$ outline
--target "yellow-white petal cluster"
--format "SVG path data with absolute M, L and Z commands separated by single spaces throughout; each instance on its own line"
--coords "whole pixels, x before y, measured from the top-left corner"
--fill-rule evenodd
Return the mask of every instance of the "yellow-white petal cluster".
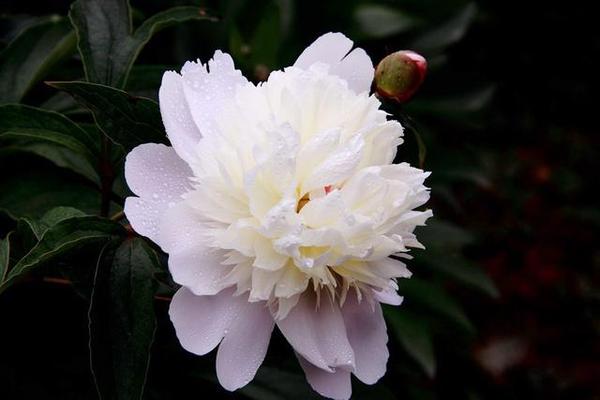
M 230 99 L 222 99 L 203 132 L 202 140 L 187 149 L 187 161 L 193 174 L 191 188 L 183 195 L 184 203 L 203 224 L 203 244 L 222 256 L 221 263 L 228 272 L 218 278 L 218 287 L 236 285 L 238 293 L 249 291 L 249 301 L 266 300 L 277 310 L 277 318 L 284 318 L 304 291 L 328 292 L 335 301 L 343 302 L 350 288 L 367 295 L 396 289 L 395 278 L 410 276 L 403 262 L 388 257 L 406 252 L 409 247 L 420 246 L 412 231 L 431 215 L 431 211 L 414 211 L 428 200 L 429 192 L 423 183 L 428 174 L 405 163 L 393 164 L 397 146 L 402 143 L 403 128 L 399 123 L 388 119 L 377 98 L 365 92 L 357 93 L 349 87 L 347 81 L 330 72 L 329 64 L 315 63 L 306 68 L 293 67 L 271 73 L 267 82 L 256 85 L 244 81 L 235 88 Z M 195 74 L 208 74 L 203 64 L 189 63 L 182 72 L 183 81 L 193 91 Z

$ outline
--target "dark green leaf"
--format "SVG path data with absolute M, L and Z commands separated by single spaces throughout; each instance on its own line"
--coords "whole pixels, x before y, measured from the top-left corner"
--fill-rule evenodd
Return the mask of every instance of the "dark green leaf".
M 68 115 L 77 114 L 83 114 L 88 112 L 86 108 L 78 104 L 69 94 L 62 92 L 58 92 L 49 98 L 39 106 L 41 108 L 57 112 Z
M 62 168 L 66 168 L 86 178 L 92 182 L 98 183 L 99 179 L 95 167 L 85 157 L 66 148 L 50 143 L 39 142 L 35 141 L 20 140 L 12 145 L 13 149 L 31 153 L 51 161 L 56 165 Z
M 8 271 L 9 266 L 10 254 L 10 239 L 11 231 L 4 239 L 0 239 L 0 282 L 4 281 L 5 278 Z
M 411 29 L 420 23 L 417 19 L 401 11 L 391 7 L 383 5 L 371 4 L 365 4 L 360 6 L 355 10 L 354 17 L 357 22 L 361 32 L 367 37 L 376 38 L 382 38 L 404 32 Z
M 419 239 L 424 244 L 427 249 L 433 248 L 451 252 L 456 251 L 473 242 L 474 238 L 470 232 L 454 224 L 436 218 L 432 218 L 427 223 L 427 228 L 421 229 L 419 232 Z
M 491 101 L 495 92 L 495 86 L 490 85 L 451 97 L 425 100 L 416 99 L 410 103 L 410 111 L 415 114 L 422 114 L 451 119 L 456 120 L 464 119 L 468 115 L 482 111 Z
M 196 20 L 203 20 L 215 22 L 219 20 L 214 17 L 209 16 L 203 8 L 192 6 L 178 6 L 158 13 L 149 18 L 141 24 L 127 41 L 127 44 L 119 55 L 126 62 L 124 76 L 118 87 L 124 87 L 130 70 L 138 55 L 141 50 L 154 34 L 164 29 L 187 21 Z
M 160 270 L 160 264 L 154 251 L 140 237 L 124 241 L 115 251 L 112 247 L 105 248 L 100 256 L 96 271 L 89 313 L 90 345 L 92 370 L 100 399 L 140 399 L 143 394 L 150 357 L 150 350 L 154 337 L 156 322 L 153 303 L 157 284 L 153 275 Z
M 423 263 L 430 268 L 444 273 L 458 280 L 495 298 L 499 296 L 499 292 L 494 283 L 484 270 L 468 261 L 458 254 L 448 254 L 437 252 L 431 248 L 419 258 Z
M 455 15 L 444 23 L 427 32 L 413 43 L 411 47 L 420 52 L 427 53 L 444 48 L 459 41 L 465 34 L 477 13 L 477 5 L 474 3 L 469 3 Z
M 14 219 L 26 216 L 38 218 L 51 209 L 60 206 L 70 206 L 75 207 L 89 214 L 97 213 L 100 208 L 100 195 L 96 186 L 90 182 L 39 157 L 12 150 L 8 147 L 1 147 L 0 169 L 11 172 L 4 175 L 0 182 L 0 209 L 4 210 Z
M 132 68 L 128 78 L 126 90 L 129 93 L 148 98 L 158 102 L 158 93 L 164 71 L 177 69 L 176 67 L 161 65 L 139 65 Z
M 400 288 L 399 291 L 405 298 L 406 304 L 413 303 L 425 307 L 439 314 L 447 317 L 450 321 L 455 322 L 464 329 L 469 332 L 474 332 L 475 329 L 459 304 L 439 286 L 413 277 L 414 278 L 401 280 L 399 283 Z
M 5 105 L 0 107 L 0 140 L 7 141 L 15 148 L 31 152 L 49 159 L 62 167 L 66 167 L 92 180 L 98 180 L 95 171 L 98 155 L 98 143 L 89 134 L 63 115 L 58 113 L 22 105 Z
M 54 65 L 73 53 L 75 49 L 75 36 L 69 23 L 66 19 L 56 16 L 42 19 L 39 23 L 27 28 L 10 43 L 0 54 L 0 103 L 19 102 L 30 88 L 46 74 Z
M 45 231 L 40 240 L 25 256 L 16 263 L 6 276 L 6 279 L 0 282 L 0 293 L 13 283 L 17 279 L 30 270 L 41 265 L 58 256 L 63 255 L 70 250 L 88 243 L 105 241 L 113 237 L 124 234 L 124 230 L 122 226 L 115 222 L 102 218 L 91 216 L 68 218 L 59 222 Z
M 401 308 L 396 308 L 386 307 L 384 310 L 387 321 L 395 337 L 402 345 L 407 353 L 413 357 L 423 369 L 429 377 L 434 377 L 436 369 L 436 361 L 434 352 L 432 335 L 428 324 L 423 320 Z
M 71 218 L 85 216 L 85 213 L 73 207 L 57 207 L 48 211 L 42 218 L 38 220 L 26 217 L 21 220 L 28 225 L 37 239 L 40 240 L 44 233 L 50 228 L 62 221 Z
M 50 85 L 59 89 L 64 90 L 72 95 L 82 104 L 91 110 L 98 125 L 107 136 L 117 143 L 122 145 L 127 151 L 138 145 L 146 142 L 167 143 L 157 102 L 146 98 L 132 96 L 123 91 L 106 86 L 92 83 L 80 82 L 51 82 Z
M 482 268 L 469 262 L 462 255 L 462 249 L 467 245 L 474 241 L 472 234 L 461 227 L 434 218 L 428 225 L 426 229 L 422 229 L 418 234 L 422 242 L 426 247 L 427 251 L 420 255 L 419 259 L 424 265 L 433 270 L 441 272 L 457 280 L 483 292 L 493 297 L 498 297 L 498 290 L 493 282 Z
M 140 51 L 155 33 L 169 26 L 189 20 L 215 20 L 207 15 L 204 10 L 198 7 L 177 7 L 158 13 L 147 20 L 132 34 L 131 11 L 127 0 L 78 0 L 73 4 L 69 15 L 78 35 L 78 46 L 83 60 L 87 81 L 123 88 L 126 85 L 128 74 Z
M 80 0 L 72 3 L 69 17 L 77 34 L 77 45 L 81 55 L 87 80 L 93 82 L 115 85 L 122 79 L 123 71 L 123 61 L 118 59 L 119 48 L 123 46 L 132 29 L 129 3 L 125 0 Z
M 282 40 L 279 8 L 274 5 L 267 7 L 263 14 L 262 18 L 255 31 L 250 45 L 252 57 L 252 62 L 256 65 L 263 65 L 274 69 L 277 65 L 277 54 Z M 265 76 L 257 76 L 258 79 L 264 80 Z M 254 71 L 259 73 L 261 71 Z

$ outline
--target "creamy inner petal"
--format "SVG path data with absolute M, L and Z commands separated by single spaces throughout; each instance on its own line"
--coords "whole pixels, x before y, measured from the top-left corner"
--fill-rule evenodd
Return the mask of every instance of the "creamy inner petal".
M 183 195 L 183 213 L 172 212 L 179 222 L 166 224 L 164 243 L 174 249 L 191 246 L 196 237 L 202 244 L 227 253 L 213 271 L 211 289 L 235 285 L 239 293 L 249 291 L 249 301 L 268 301 L 277 319 L 282 319 L 297 306 L 300 294 L 309 291 L 323 293 L 342 304 L 349 290 L 368 293 L 386 293 L 395 286 L 395 280 L 409 275 L 404 264 L 388 257 L 420 245 L 413 232 L 416 226 L 424 224 L 431 211 L 414 211 L 428 200 L 429 192 L 423 183 L 428 174 L 407 164 L 391 165 L 402 138 L 404 128 L 397 122 L 388 120 L 377 99 L 364 92 L 359 94 L 343 79 L 331 71 L 331 65 L 317 61 L 273 72 L 267 81 L 260 85 L 238 84 L 228 98 L 219 97 L 218 108 L 211 116 L 194 116 L 195 122 L 207 133 L 193 149 L 194 155 L 188 162 L 192 172 L 191 189 Z M 194 81 L 218 82 L 218 76 L 226 72 L 237 76 L 228 58 L 220 55 L 221 66 L 213 65 L 215 77 L 203 67 L 189 65 L 184 72 L 185 95 L 191 110 L 199 112 L 210 93 L 194 90 Z M 178 277 L 182 286 L 199 287 L 192 270 L 186 269 Z M 353 52 L 342 67 L 349 70 L 354 58 L 365 64 L 361 52 Z M 190 224 L 202 223 L 201 236 Z M 183 239 L 177 237 L 178 231 L 189 232 Z

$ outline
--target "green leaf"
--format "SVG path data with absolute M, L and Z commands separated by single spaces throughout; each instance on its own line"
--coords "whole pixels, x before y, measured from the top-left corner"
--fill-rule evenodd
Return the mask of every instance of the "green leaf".
M 26 216 L 38 218 L 54 207 L 63 206 L 70 206 L 78 208 L 88 214 L 96 214 L 100 208 L 100 195 L 97 186 L 67 170 L 57 167 L 48 161 L 33 155 L 15 151 L 8 147 L 0 146 L 0 170 L 11 171 L 0 178 L 0 208 L 14 219 Z
M 448 318 L 449 321 L 455 322 L 466 331 L 470 333 L 474 332 L 475 328 L 464 312 L 461 306 L 439 286 L 413 277 L 410 279 L 404 279 L 399 282 L 400 287 L 399 291 L 405 298 L 405 302 L 408 304 L 414 303 L 427 308 L 435 312 Z
M 118 87 L 124 87 L 130 70 L 138 55 L 147 42 L 151 39 L 153 35 L 166 28 L 185 22 L 195 20 L 203 20 L 213 22 L 219 21 L 215 17 L 208 15 L 204 8 L 192 6 L 178 6 L 158 13 L 149 18 L 141 24 L 127 41 L 120 56 L 127 62 L 125 75 L 122 82 Z
M 452 120 L 456 120 L 460 121 L 473 114 L 480 112 L 485 109 L 493 98 L 496 88 L 494 85 L 488 85 L 477 89 L 446 98 L 441 98 L 424 100 L 416 99 L 409 104 L 409 109 L 412 114 L 422 114 L 430 116 L 443 117 Z
M 462 252 L 463 248 L 473 242 L 474 238 L 470 232 L 454 224 L 436 219 L 434 219 L 428 223 L 427 229 L 423 229 L 419 234 L 420 239 L 427 249 L 427 251 L 420 255 L 418 259 L 427 267 L 435 271 L 438 271 L 487 294 L 492 297 L 496 297 L 500 294 L 494 283 L 481 267 L 475 265 L 462 256 Z
M 426 53 L 430 53 L 446 47 L 459 41 L 465 34 L 477 14 L 477 5 L 474 3 L 469 3 L 461 10 L 451 18 L 444 23 L 437 25 L 434 29 L 427 32 L 413 43 L 411 47 L 420 52 Z
M 30 88 L 46 74 L 53 66 L 73 53 L 75 49 L 76 39 L 69 22 L 65 19 L 57 16 L 44 18 L 38 23 L 27 28 L 10 43 L 0 54 L 0 104 L 5 103 L 19 102 Z
M 87 109 L 78 104 L 68 93 L 58 92 L 52 96 L 45 101 L 40 105 L 40 108 L 58 112 L 67 115 L 80 114 L 84 114 L 88 112 Z
M 93 113 L 95 121 L 102 131 L 116 143 L 120 144 L 128 151 L 140 144 L 149 142 L 162 143 L 167 143 L 157 102 L 146 98 L 132 96 L 123 91 L 106 86 L 92 83 L 73 81 L 75 82 L 49 82 L 51 86 L 67 91 L 79 102 L 87 107 Z
M 115 251 L 112 247 L 105 248 L 98 260 L 89 312 L 91 367 L 100 399 L 142 399 L 150 357 L 150 351 L 156 327 L 156 321 L 153 304 L 157 283 L 154 279 L 154 274 L 160 270 L 160 264 L 155 252 L 140 237 L 125 240 Z
M 107 84 L 115 86 L 123 74 L 123 67 L 119 61 L 118 48 L 124 44 L 132 29 L 131 22 L 130 8 L 127 0 L 80 0 L 72 3 L 69 17 L 77 35 L 77 45 L 82 59 L 87 81 Z
M 57 207 L 48 211 L 42 218 L 38 220 L 27 217 L 22 218 L 20 221 L 28 225 L 32 232 L 39 241 L 46 231 L 58 223 L 64 220 L 75 217 L 81 217 L 85 216 L 85 213 L 73 207 Z
M 174 70 L 178 67 L 163 65 L 139 65 L 132 68 L 128 78 L 126 90 L 129 93 L 139 96 L 145 97 L 157 101 L 159 88 L 161 84 L 162 77 L 165 71 L 170 70 Z
M 456 251 L 473 242 L 474 238 L 470 232 L 455 224 L 435 218 L 431 218 L 427 223 L 427 228 L 419 230 L 419 240 L 424 244 L 427 249 L 433 248 L 449 252 Z
M 92 180 L 97 180 L 95 169 L 98 157 L 98 143 L 89 134 L 63 115 L 58 113 L 23 105 L 5 105 L 0 107 L 0 140 L 11 144 L 14 148 L 35 153 L 52 161 L 62 167 L 66 167 Z
M 265 65 L 271 68 L 277 67 L 277 56 L 281 43 L 282 39 L 279 8 L 274 5 L 269 5 L 265 10 L 259 23 L 253 35 L 252 40 L 250 45 L 252 57 L 252 61 L 254 65 Z M 263 79 L 266 77 L 258 77 Z
M 23 275 L 29 271 L 53 259 L 58 256 L 62 256 L 70 250 L 83 245 L 94 242 L 101 242 L 120 235 L 124 235 L 124 228 L 118 223 L 102 218 L 91 216 L 84 216 L 65 219 L 57 223 L 45 231 L 40 240 L 24 257 L 20 259 L 8 273 L 3 281 L 0 282 L 0 293 L 3 291 Z
M 158 13 L 147 20 L 132 34 L 131 11 L 127 0 L 77 0 L 71 7 L 69 16 L 78 36 L 78 47 L 83 61 L 87 81 L 104 84 L 121 88 L 125 87 L 129 72 L 140 51 L 155 33 L 167 27 L 189 20 L 216 20 L 206 14 L 202 8 L 189 6 L 185 7 L 177 7 Z
M 0 282 L 4 281 L 5 278 L 8 271 L 10 258 L 10 236 L 14 232 L 10 232 L 4 239 L 0 239 Z
M 389 325 L 395 337 L 400 343 L 408 354 L 421 366 L 426 374 L 430 377 L 434 377 L 436 370 L 436 361 L 434 351 L 432 334 L 428 325 L 425 321 L 410 313 L 405 309 L 385 307 L 384 312 Z
M 438 252 L 429 248 L 428 251 L 421 255 L 420 260 L 428 267 L 434 270 L 439 271 L 467 285 L 483 292 L 491 297 L 496 298 L 499 296 L 499 292 L 495 284 L 483 269 L 471 263 L 461 256 L 457 254 L 449 254 Z
M 364 4 L 357 7 L 354 13 L 354 17 L 361 31 L 365 36 L 373 38 L 383 38 L 407 31 L 419 25 L 419 21 L 415 18 L 401 11 L 391 7 L 383 5 L 371 4 Z

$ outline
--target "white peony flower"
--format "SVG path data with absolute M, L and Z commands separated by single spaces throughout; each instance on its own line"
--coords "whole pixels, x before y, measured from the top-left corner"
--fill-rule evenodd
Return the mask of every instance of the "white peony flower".
M 371 60 L 361 48 L 350 51 L 354 43 L 339 32 L 322 35 L 302 53 L 293 66 L 271 73 L 267 81 L 254 86 L 235 69 L 230 55 L 217 51 L 207 65 L 187 61 L 180 73 L 165 72 L 159 94 L 162 118 L 173 148 L 158 144 L 144 144 L 134 149 L 127 157 L 124 176 L 136 196 L 127 198 L 124 210 L 134 230 L 156 242 L 169 256 L 169 267 L 174 281 L 182 286 L 171 301 L 170 315 L 183 348 L 200 356 L 218 347 L 216 370 L 221 385 L 231 391 L 250 383 L 265 356 L 273 328 L 276 324 L 293 348 L 311 386 L 322 395 L 342 400 L 351 395 L 350 373 L 370 385 L 384 375 L 388 357 L 386 328 L 379 302 L 397 305 L 403 300 L 396 292 L 396 279 L 411 276 L 404 263 L 388 256 L 407 257 L 408 247 L 422 247 L 412 232 L 433 213 L 413 210 L 427 202 L 430 193 L 423 183 L 428 174 L 405 163 L 392 165 L 398 145 L 402 143 L 403 128 L 398 122 L 388 120 L 376 97 L 368 95 L 374 72 Z

